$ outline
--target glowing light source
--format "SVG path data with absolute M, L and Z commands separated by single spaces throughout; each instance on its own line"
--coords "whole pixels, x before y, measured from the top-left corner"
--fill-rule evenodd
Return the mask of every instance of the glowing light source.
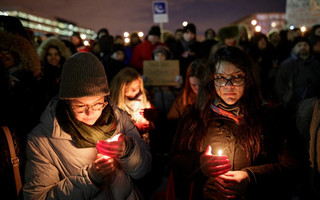
M 125 38 L 124 41 L 126 44 L 130 43 L 130 39 L 129 38 Z
M 291 24 L 289 27 L 290 30 L 293 30 L 295 28 L 294 25 Z
M 255 19 L 251 21 L 251 25 L 255 26 L 257 23 L 257 19 L 256 21 Z
M 141 37 L 145 36 L 144 35 L 144 33 L 140 31 L 139 33 L 138 31 L 138 36 Z
M 107 139 L 107 142 L 118 141 L 120 134 L 120 133 L 111 138 Z
M 206 151 L 205 150 L 205 155 L 212 155 L 211 150 L 212 152 L 212 149 L 210 145 L 208 145 Z
M 89 41 L 85 40 L 84 43 L 85 46 L 90 46 L 90 45 Z
M 303 26 L 300 28 L 301 32 L 305 32 L 306 31 L 306 27 L 304 26 Z
M 276 25 L 276 22 L 272 22 L 271 25 L 271 27 L 274 27 L 272 28 L 276 27 L 277 23 Z
M 218 150 L 218 156 L 221 156 L 222 154 L 222 150 Z
M 129 37 L 129 33 L 128 32 L 124 32 L 123 35 L 125 38 Z
M 81 33 L 80 36 L 82 40 L 85 40 L 87 36 L 85 34 Z
M 261 32 L 261 28 L 262 30 L 261 25 L 260 27 L 259 25 L 255 27 L 255 31 L 257 32 Z
M 183 21 L 182 24 L 184 27 L 188 25 L 188 22 L 187 21 Z

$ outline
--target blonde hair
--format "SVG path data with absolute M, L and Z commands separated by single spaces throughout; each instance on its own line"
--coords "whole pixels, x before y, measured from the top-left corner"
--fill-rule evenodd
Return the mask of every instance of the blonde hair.
M 110 84 L 110 97 L 113 103 L 117 105 L 119 108 L 124 109 L 125 99 L 124 90 L 125 92 L 125 87 L 132 83 L 133 81 L 138 79 L 140 83 L 140 92 L 142 93 L 143 97 L 143 102 L 142 102 L 145 106 L 148 102 L 147 97 L 143 82 L 141 75 L 134 68 L 128 67 L 126 67 L 119 71 L 116 75 L 112 80 Z

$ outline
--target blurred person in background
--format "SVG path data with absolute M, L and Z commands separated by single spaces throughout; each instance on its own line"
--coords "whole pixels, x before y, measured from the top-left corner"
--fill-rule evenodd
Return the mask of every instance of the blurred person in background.
M 125 46 L 125 56 L 124 65 L 126 66 L 130 66 L 130 62 L 132 57 L 133 51 L 136 46 L 141 43 L 141 40 L 139 36 L 138 37 L 138 33 L 134 32 L 132 33 L 131 33 L 130 37 L 130 41 L 129 45 Z
M 175 37 L 176 41 L 180 41 L 180 40 L 182 37 L 183 33 L 183 29 L 181 28 L 177 28 L 179 29 L 176 29 L 175 33 Z
M 123 37 L 120 35 L 116 35 L 114 38 L 114 44 L 120 44 L 124 46 L 125 44 Z
M 1 112 L 1 120 L 6 121 L 7 125 L 13 128 L 25 139 L 27 133 L 38 121 L 38 117 L 40 116 L 39 103 L 39 83 L 38 78 L 41 71 L 41 65 L 36 50 L 29 40 L 22 36 L 21 35 L 5 31 L 1 31 L 0 52 L 0 56 L 1 70 L 5 73 L 1 73 L 3 83 L 2 87 L 3 91 L 1 92 L 2 96 L 1 100 L 4 106 Z
M 320 62 L 320 36 L 314 35 L 312 35 L 308 37 L 311 47 L 310 45 L 312 55 Z
M 238 26 L 234 25 L 228 25 L 230 26 L 225 26 L 219 29 L 218 34 L 218 39 L 219 39 L 218 43 L 213 46 L 210 51 L 209 58 L 210 61 L 214 56 L 217 50 L 224 47 L 229 46 L 238 46 L 239 42 L 239 30 Z
M 83 39 L 81 37 L 80 33 L 76 32 L 74 32 L 71 37 L 71 41 L 74 46 L 75 47 L 77 52 L 91 52 L 91 49 L 89 47 L 85 46 Z
M 112 50 L 113 42 L 113 38 L 109 33 L 108 29 L 104 28 L 101 28 L 98 32 L 95 41 L 92 46 L 92 53 L 94 53 L 100 60 L 106 57 L 110 56 Z
M 131 61 L 130 62 L 130 66 L 134 68 L 142 75 L 143 73 L 143 61 L 146 60 L 152 60 L 152 53 L 157 46 L 162 45 L 160 46 L 165 46 L 165 44 L 161 42 L 160 43 L 160 39 L 161 31 L 159 26 L 152 26 L 149 31 L 148 34 L 144 40 L 134 48 Z
M 105 56 L 102 58 L 101 59 L 102 64 L 103 64 L 107 75 L 108 81 L 109 85 L 113 79 L 119 71 L 123 69 L 125 67 L 124 63 L 125 53 L 125 47 L 121 44 L 113 44 L 112 50 L 109 56 Z
M 201 81 L 204 77 L 205 67 L 205 63 L 200 60 L 194 60 L 189 66 L 187 70 L 187 76 L 186 74 L 185 84 L 182 92 L 175 100 L 167 115 L 167 119 L 170 120 L 179 120 L 182 116 L 185 110 L 189 107 L 195 103 L 200 85 Z
M 183 27 L 183 35 L 181 39 L 179 40 L 178 45 L 178 53 L 180 64 L 180 73 L 183 79 L 184 80 L 186 76 L 186 72 L 188 67 L 191 62 L 198 58 L 202 58 L 203 54 L 201 42 L 197 41 L 196 28 L 195 24 L 191 23 L 190 22 L 187 26 Z
M 208 59 L 210 52 L 210 51 L 213 45 L 214 46 L 218 41 L 216 39 L 216 35 L 215 31 L 211 28 L 210 28 L 205 31 L 205 38 L 203 42 L 202 40 L 202 45 L 204 49 L 204 59 Z
M 277 67 L 276 63 L 277 61 L 277 57 L 273 57 L 274 55 L 270 47 L 267 36 L 265 34 L 261 33 L 255 33 L 251 38 L 248 54 L 249 52 L 249 56 L 250 54 L 257 65 L 256 68 L 258 69 L 256 70 L 258 74 L 256 75 L 259 86 L 261 89 L 263 100 L 267 102 L 276 100 L 277 99 L 274 90 L 275 77 L 271 76 L 272 70 L 276 69 Z
M 43 93 L 43 100 L 42 111 L 52 98 L 57 95 L 59 90 L 63 65 L 67 59 L 71 56 L 71 52 L 69 50 L 65 45 L 65 43 L 55 36 L 51 36 L 41 43 L 37 50 L 40 60 L 42 64 L 42 71 L 40 83 L 42 89 L 39 93 Z
M 24 183 L 25 155 L 25 145 L 27 134 L 38 121 L 39 114 L 38 109 L 39 99 L 37 95 L 38 79 L 41 69 L 41 64 L 34 46 L 22 24 L 18 18 L 9 16 L 0 16 L 0 91 L 1 95 L 0 102 L 2 106 L 0 113 L 0 125 L 8 127 L 11 133 L 15 151 L 18 158 L 18 165 L 22 184 Z M 17 164 L 16 160 L 13 162 L 10 155 L 8 143 L 5 135 L 1 128 L 0 147 L 0 192 L 6 195 L 7 199 L 21 199 L 22 195 L 17 195 L 13 166 Z
M 296 114 L 296 110 L 298 105 L 302 100 L 313 97 L 320 97 L 320 64 L 311 53 L 310 44 L 309 40 L 305 37 L 299 36 L 293 41 L 291 53 L 290 57 L 285 60 L 280 64 L 279 69 L 277 73 L 275 85 L 275 90 L 278 98 L 285 106 L 290 115 L 294 118 Z
M 240 47 L 247 52 L 249 51 L 250 45 L 251 36 L 248 29 L 247 25 L 243 24 L 239 24 L 238 26 L 239 32 L 239 44 L 238 42 L 239 47 Z

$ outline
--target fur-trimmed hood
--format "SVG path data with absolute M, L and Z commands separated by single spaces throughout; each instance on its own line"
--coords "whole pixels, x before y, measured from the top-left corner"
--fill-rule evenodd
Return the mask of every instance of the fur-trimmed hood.
M 16 65 L 18 68 L 18 70 L 23 70 L 32 71 L 35 76 L 39 75 L 41 71 L 41 66 L 39 58 L 35 48 L 34 47 L 30 41 L 24 37 L 17 34 L 12 33 L 5 31 L 0 31 L 0 49 L 5 50 L 9 50 L 7 51 L 14 52 L 20 58 L 16 59 Z
M 67 60 L 71 55 L 71 51 L 67 48 L 63 41 L 62 41 L 58 38 L 55 36 L 51 36 L 41 43 L 37 50 L 38 52 L 39 57 L 42 62 L 43 62 L 46 55 L 47 51 L 49 47 L 54 46 L 58 48 L 60 52 L 62 57 L 63 57 Z

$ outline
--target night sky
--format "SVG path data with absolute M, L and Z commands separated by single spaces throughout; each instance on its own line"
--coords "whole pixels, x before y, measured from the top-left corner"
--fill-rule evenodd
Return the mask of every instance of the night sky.
M 79 26 L 89 28 L 97 31 L 101 28 L 107 28 L 111 35 L 121 34 L 125 31 L 143 31 L 147 33 L 150 27 L 155 24 L 153 21 L 152 5 L 153 1 L 149 0 L 61 0 L 43 0 L 39 1 L 31 0 L 2 0 L 0 3 L 0 9 L 16 9 L 36 15 L 53 19 L 57 17 L 74 22 Z M 185 20 L 196 25 L 198 36 L 203 35 L 206 28 L 212 28 L 217 32 L 222 26 L 227 25 L 245 16 L 261 12 L 285 12 L 286 0 L 167 0 L 168 4 L 168 9 L 169 23 L 163 23 L 163 28 L 173 32 L 178 28 L 182 27 L 181 23 Z

